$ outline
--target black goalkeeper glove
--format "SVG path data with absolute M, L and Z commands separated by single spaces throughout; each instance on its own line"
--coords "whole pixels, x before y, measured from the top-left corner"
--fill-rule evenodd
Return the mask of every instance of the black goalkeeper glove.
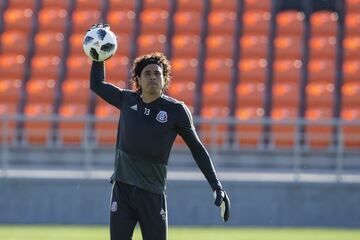
M 110 25 L 108 24 L 100 23 L 96 23 L 98 24 L 94 24 L 90 27 L 91 28 L 86 31 L 90 31 L 91 29 L 98 28 L 106 28 L 110 29 Z
M 230 216 L 230 208 L 231 208 L 230 204 L 230 200 L 225 191 L 220 189 L 214 191 L 215 205 L 221 208 L 220 209 L 221 216 L 224 222 L 228 221 L 228 220 Z

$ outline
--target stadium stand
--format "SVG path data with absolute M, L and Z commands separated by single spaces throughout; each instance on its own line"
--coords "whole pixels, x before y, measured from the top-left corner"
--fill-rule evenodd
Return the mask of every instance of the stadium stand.
M 83 35 L 92 23 L 107 21 L 118 37 L 119 47 L 115 56 L 106 63 L 108 81 L 122 87 L 129 87 L 130 64 L 137 55 L 157 51 L 163 51 L 171 60 L 173 71 L 173 81 L 167 94 L 183 100 L 199 121 L 199 129 L 205 143 L 222 148 L 257 148 L 267 146 L 273 148 L 289 149 L 300 146 L 312 149 L 329 149 L 340 140 L 338 133 L 344 136 L 344 146 L 352 149 L 360 147 L 359 126 L 349 124 L 359 119 L 359 80 L 360 32 L 358 28 L 360 20 L 360 3 L 354 0 L 338 1 L 329 0 L 321 4 L 317 1 L 223 0 L 196 1 L 184 0 L 90 0 L 63 1 L 43 0 L 10 0 L 1 3 L 0 46 L 0 84 L 1 116 L 11 116 L 16 113 L 28 118 L 36 116 L 60 116 L 69 120 L 57 122 L 48 119 L 42 122 L 11 120 L 9 138 L 16 142 L 15 130 L 24 131 L 22 142 L 29 144 L 43 144 L 62 143 L 80 145 L 84 139 L 84 128 L 94 129 L 95 143 L 106 145 L 114 144 L 116 135 L 102 135 L 102 132 L 116 132 L 115 125 L 110 122 L 104 126 L 96 121 L 92 124 L 70 120 L 73 115 L 81 118 L 92 117 L 102 119 L 117 118 L 118 112 L 97 99 L 88 90 L 90 62 L 82 51 Z M 325 123 L 332 120 L 340 120 L 336 126 Z M 75 132 L 80 133 L 75 136 L 68 136 L 65 131 Z M 215 118 L 222 123 L 211 123 Z M 53 131 L 58 138 L 50 137 Z M 176 144 L 183 145 L 181 141 L 177 139 Z

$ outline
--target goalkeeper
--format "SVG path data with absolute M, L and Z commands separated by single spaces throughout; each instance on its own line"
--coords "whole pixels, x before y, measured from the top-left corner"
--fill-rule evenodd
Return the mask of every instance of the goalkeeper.
M 112 240 L 128 240 L 132 238 L 135 225 L 139 222 L 142 234 L 144 240 L 167 240 L 167 219 L 166 186 L 167 165 L 170 151 L 177 134 L 181 136 L 190 149 L 195 160 L 214 192 L 215 204 L 221 207 L 221 215 L 224 221 L 228 220 L 230 213 L 230 203 L 229 199 L 216 175 L 216 173 L 208 153 L 199 139 L 195 130 L 191 114 L 184 103 L 163 94 L 170 82 L 171 67 L 165 56 L 160 53 L 154 53 L 136 58 L 132 67 L 132 81 L 136 87 L 136 91 L 121 89 L 105 81 L 105 62 L 93 62 L 91 67 L 90 86 L 91 90 L 110 104 L 121 110 L 117 135 L 116 152 L 114 172 L 111 178 L 113 185 L 110 210 L 110 234 Z

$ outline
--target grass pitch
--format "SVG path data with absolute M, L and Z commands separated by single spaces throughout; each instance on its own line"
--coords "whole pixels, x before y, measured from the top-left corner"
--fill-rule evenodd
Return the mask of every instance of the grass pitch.
M 330 229 L 308 228 L 227 228 L 185 227 L 171 227 L 169 230 L 169 240 L 360 240 L 360 229 Z M 0 239 L 3 240 L 88 240 L 104 240 L 109 239 L 108 226 L 79 226 L 27 225 L 0 225 Z M 134 234 L 133 240 L 142 240 L 140 231 L 137 227 Z

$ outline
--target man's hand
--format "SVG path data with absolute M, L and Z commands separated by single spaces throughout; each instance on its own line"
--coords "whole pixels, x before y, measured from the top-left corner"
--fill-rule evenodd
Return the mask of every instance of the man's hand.
M 230 201 L 225 191 L 220 189 L 214 191 L 215 205 L 221 208 L 220 209 L 221 216 L 224 222 L 228 221 L 228 220 L 230 216 Z
M 110 25 L 108 24 L 100 23 L 96 23 L 98 24 L 94 24 L 90 27 L 91 28 L 87 30 L 90 31 L 91 29 L 98 28 L 106 28 L 110 29 Z

